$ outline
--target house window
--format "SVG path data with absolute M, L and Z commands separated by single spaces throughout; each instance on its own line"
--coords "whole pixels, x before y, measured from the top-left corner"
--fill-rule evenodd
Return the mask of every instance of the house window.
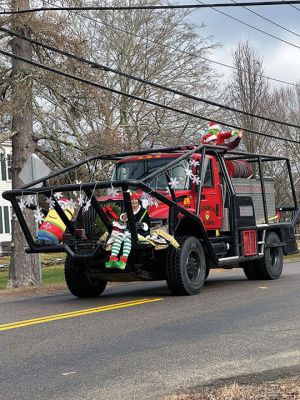
M 10 233 L 10 223 L 9 208 L 8 206 L 4 206 L 3 208 L 4 212 L 4 223 L 5 233 Z
M 7 154 L 7 171 L 8 179 L 11 180 L 12 178 L 12 172 L 11 168 L 12 164 L 12 156 L 11 154 Z
M 0 234 L 4 233 L 3 232 L 3 223 L 2 208 L 4 208 L 0 206 Z
M 6 161 L 6 160 L 5 156 L 2 160 L 1 158 L 1 176 L 3 181 L 6 181 L 7 179 Z
M 11 171 L 12 163 L 12 155 L 10 154 L 6 154 L 6 156 L 1 159 L 1 177 L 3 181 L 11 180 L 12 178 L 12 169 Z

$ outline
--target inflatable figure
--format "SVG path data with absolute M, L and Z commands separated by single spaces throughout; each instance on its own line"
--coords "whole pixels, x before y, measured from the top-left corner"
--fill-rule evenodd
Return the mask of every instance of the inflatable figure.
M 64 232 L 65 232 L 66 226 L 57 213 L 55 209 L 50 209 L 44 220 L 38 229 L 37 238 L 36 244 L 43 245 L 57 245 L 62 241 Z M 68 219 L 71 220 L 74 213 L 74 210 L 66 206 L 64 212 Z M 57 202 L 61 205 L 66 204 L 69 200 L 65 198 L 62 198 Z

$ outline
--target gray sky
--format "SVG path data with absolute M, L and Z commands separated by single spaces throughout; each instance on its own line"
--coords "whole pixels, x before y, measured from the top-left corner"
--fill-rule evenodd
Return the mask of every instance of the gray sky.
M 191 15 L 192 21 L 199 23 L 204 22 L 207 27 L 201 30 L 201 34 L 213 35 L 216 42 L 220 42 L 223 46 L 213 52 L 209 58 L 227 64 L 232 65 L 232 52 L 236 45 L 241 40 L 248 40 L 252 47 L 256 49 L 264 61 L 265 75 L 278 79 L 294 83 L 300 83 L 300 3 L 297 10 L 288 5 L 249 7 L 252 10 L 270 20 L 297 34 L 297 36 L 279 27 L 240 7 L 226 8 L 217 9 L 268 33 L 299 47 L 290 45 L 279 40 L 257 31 L 210 8 L 200 9 L 195 10 Z M 230 68 L 218 67 L 215 63 L 214 65 L 217 70 L 225 75 L 230 73 Z M 231 0 L 204 0 L 205 3 L 229 2 Z M 180 1 L 180 4 L 197 4 L 197 1 L 186 1 Z

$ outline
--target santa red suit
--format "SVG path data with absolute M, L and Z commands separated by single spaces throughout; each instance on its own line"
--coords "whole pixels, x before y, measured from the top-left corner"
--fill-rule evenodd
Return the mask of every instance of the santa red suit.
M 237 147 L 239 145 L 241 138 L 242 135 L 240 135 L 241 131 L 236 130 L 230 131 L 221 131 L 221 126 L 213 122 L 212 121 L 209 125 L 210 128 L 206 134 L 202 137 L 201 142 L 203 144 L 214 144 L 227 147 L 229 149 L 233 149 Z M 224 141 L 232 137 L 236 137 L 233 141 L 229 142 Z

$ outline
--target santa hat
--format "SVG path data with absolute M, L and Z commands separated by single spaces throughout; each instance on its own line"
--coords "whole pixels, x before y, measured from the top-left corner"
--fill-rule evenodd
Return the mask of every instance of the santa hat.
M 212 141 L 215 141 L 217 138 L 217 136 L 213 134 L 206 134 L 206 136 L 205 134 L 201 140 L 201 143 L 204 144 L 206 144 Z
M 132 193 L 130 197 L 131 199 L 135 199 L 139 200 L 139 198 L 138 194 L 134 193 L 133 194 Z
M 220 125 L 214 122 L 210 122 L 209 125 L 209 129 L 214 129 L 220 131 L 218 130 L 222 130 L 221 129 Z

